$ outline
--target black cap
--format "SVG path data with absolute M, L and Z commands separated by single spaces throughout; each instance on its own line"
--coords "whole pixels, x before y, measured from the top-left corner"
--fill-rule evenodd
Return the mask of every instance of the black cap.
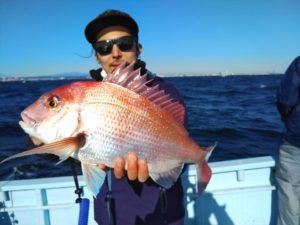
M 99 15 L 86 26 L 85 31 L 85 35 L 87 40 L 92 44 L 93 44 L 97 41 L 97 37 L 100 31 L 104 29 L 105 28 L 113 26 L 121 26 L 125 27 L 129 30 L 132 35 L 138 39 L 138 35 L 139 29 L 137 24 L 133 18 L 128 14 L 118 10 L 107 10 L 105 11 Z

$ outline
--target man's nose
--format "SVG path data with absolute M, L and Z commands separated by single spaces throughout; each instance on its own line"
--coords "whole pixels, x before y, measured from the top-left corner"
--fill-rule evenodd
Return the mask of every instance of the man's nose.
M 116 44 L 114 44 L 112 50 L 112 56 L 114 57 L 118 57 L 122 56 L 122 51 L 118 48 Z

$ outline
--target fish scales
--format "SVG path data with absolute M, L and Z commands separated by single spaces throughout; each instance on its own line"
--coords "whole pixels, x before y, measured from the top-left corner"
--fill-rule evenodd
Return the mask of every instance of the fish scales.
M 86 155 L 84 150 L 79 152 L 79 159 L 86 160 L 86 157 L 96 161 L 103 160 L 103 163 L 110 165 L 114 158 L 120 154 L 120 150 L 122 151 L 121 155 L 125 157 L 129 151 L 139 149 L 138 156 L 145 158 L 150 163 L 158 157 L 162 157 L 166 158 L 170 157 L 174 158 L 174 154 L 179 154 L 183 152 L 182 148 L 170 148 L 166 140 L 172 141 L 172 135 L 178 141 L 178 132 L 169 132 L 180 128 L 177 122 L 173 121 L 173 123 L 163 118 L 163 114 L 162 110 L 158 110 L 151 105 L 150 102 L 140 101 L 141 96 L 127 90 L 127 89 L 107 83 L 100 86 L 102 87 L 94 90 L 88 89 L 83 102 L 81 116 L 87 118 L 97 118 L 97 121 L 91 121 L 95 126 L 90 133 L 96 133 L 98 137 L 91 138 L 90 147 L 96 151 L 92 151 L 86 152 L 89 156 Z M 171 133 L 171 137 L 163 137 Z M 86 127 L 92 127 L 89 123 Z M 180 132 L 183 134 L 186 136 L 186 132 Z M 129 93 L 124 94 L 125 91 Z M 100 152 L 98 148 L 102 149 Z M 177 145 L 172 145 L 172 147 Z

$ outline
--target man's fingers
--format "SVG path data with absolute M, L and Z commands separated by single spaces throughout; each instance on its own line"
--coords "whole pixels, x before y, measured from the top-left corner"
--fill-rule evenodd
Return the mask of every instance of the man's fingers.
M 106 164 L 98 164 L 98 166 L 101 170 L 106 171 L 107 171 L 108 168 L 104 165 Z
M 127 176 L 129 180 L 133 181 L 137 179 L 141 182 L 145 182 L 149 177 L 149 174 L 147 162 L 143 159 L 138 159 L 135 153 L 131 152 L 132 153 L 128 153 L 127 162 Z M 125 176 L 126 173 L 125 168 L 125 160 L 121 157 L 116 157 L 114 161 L 114 172 L 115 176 L 119 179 Z M 100 166 L 102 165 L 99 165 L 100 169 L 101 168 Z
M 116 177 L 117 178 L 119 179 L 125 176 L 125 160 L 121 157 L 117 157 L 116 159 L 115 157 L 114 164 L 114 173 Z
M 137 179 L 138 175 L 138 164 L 137 155 L 136 157 L 135 153 L 128 153 L 128 159 L 127 164 L 128 162 L 127 169 L 127 175 L 129 180 L 133 180 L 132 181 Z
M 143 159 L 138 159 L 138 179 L 140 182 L 144 182 L 148 179 L 149 175 L 148 167 L 147 162 Z

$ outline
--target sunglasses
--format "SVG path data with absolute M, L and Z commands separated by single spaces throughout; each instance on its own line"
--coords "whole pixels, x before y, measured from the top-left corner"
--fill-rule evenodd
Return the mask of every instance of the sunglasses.
M 120 50 L 124 52 L 129 51 L 131 50 L 136 42 L 136 38 L 132 36 L 124 36 L 116 39 L 106 40 L 96 42 L 93 46 L 94 50 L 102 56 L 104 56 L 110 54 L 112 51 L 113 45 L 116 44 L 119 49 Z

